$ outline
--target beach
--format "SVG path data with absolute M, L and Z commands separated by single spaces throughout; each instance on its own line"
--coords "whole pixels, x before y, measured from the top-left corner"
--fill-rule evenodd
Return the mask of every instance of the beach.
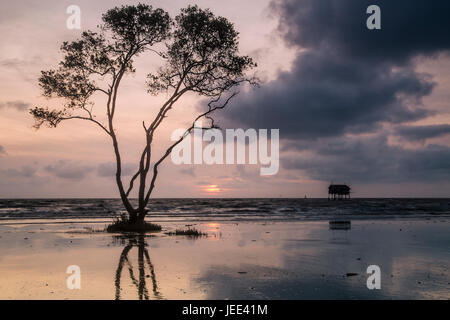
M 332 228 L 329 218 L 306 221 L 279 221 L 269 218 L 256 220 L 204 219 L 149 219 L 163 226 L 162 232 L 142 234 L 112 234 L 102 231 L 110 220 L 102 218 L 91 219 L 4 219 L 0 221 L 0 299 L 395 299 L 450 299 L 450 218 L 446 216 L 424 217 L 345 219 L 351 223 L 344 228 Z M 369 290 L 367 286 L 367 267 L 375 264 L 381 269 L 381 288 Z M 80 268 L 81 289 L 69 289 L 67 283 L 70 274 L 66 273 L 68 267 L 74 265 Z M 192 227 L 208 234 L 202 237 L 173 236 L 167 233 Z

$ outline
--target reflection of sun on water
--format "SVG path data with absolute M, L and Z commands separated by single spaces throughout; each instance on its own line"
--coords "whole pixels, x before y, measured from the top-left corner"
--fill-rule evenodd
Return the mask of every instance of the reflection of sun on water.
M 211 228 L 217 228 L 221 225 L 218 223 L 208 223 L 207 226 Z
M 207 223 L 206 226 L 207 227 L 206 232 L 211 233 L 218 235 L 220 232 L 220 224 L 218 223 Z M 216 240 L 219 238 L 215 237 L 211 237 L 210 239 Z

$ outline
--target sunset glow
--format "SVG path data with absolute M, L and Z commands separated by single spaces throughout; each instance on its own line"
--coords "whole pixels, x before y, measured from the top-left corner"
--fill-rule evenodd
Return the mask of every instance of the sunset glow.
M 202 190 L 207 193 L 212 194 L 217 194 L 221 192 L 223 190 L 216 185 L 205 185 L 207 186 L 202 186 Z
M 261 175 L 261 168 L 270 166 L 260 163 L 262 150 L 255 148 L 257 164 L 250 164 L 250 158 L 237 162 L 238 144 L 231 164 L 226 162 L 228 141 L 223 135 L 223 153 L 216 155 L 210 141 L 204 141 L 197 161 L 193 153 L 179 153 L 190 160 L 175 164 L 170 156 L 162 164 L 152 198 L 239 197 L 325 197 L 329 182 L 351 184 L 358 197 L 447 197 L 450 189 L 448 164 L 450 157 L 450 114 L 448 106 L 448 91 L 450 87 L 450 58 L 448 54 L 433 54 L 448 51 L 446 40 L 448 17 L 431 14 L 422 33 L 429 37 L 418 38 L 404 28 L 388 27 L 369 31 L 361 21 L 366 15 L 367 6 L 358 0 L 349 16 L 346 6 L 337 6 L 334 1 L 322 0 L 326 5 L 314 6 L 311 1 L 296 0 L 226 1 L 195 1 L 199 6 L 229 19 L 239 33 L 239 54 L 251 57 L 258 66 L 249 73 L 262 80 L 259 88 L 243 87 L 226 108 L 214 114 L 216 121 L 224 130 L 253 129 L 260 138 L 260 130 L 279 130 L 279 170 L 273 175 Z M 61 110 L 62 100 L 45 98 L 39 84 L 40 72 L 55 69 L 63 57 L 60 47 L 64 41 L 78 41 L 86 30 L 97 31 L 103 13 L 120 3 L 109 4 L 83 0 L 76 1 L 81 13 L 80 28 L 68 28 L 66 22 L 72 23 L 66 2 L 50 0 L 35 5 L 22 1 L 4 6 L 0 33 L 3 39 L 0 57 L 0 123 L 0 198 L 118 198 L 118 189 L 114 182 L 116 164 L 110 139 L 98 125 L 78 119 L 62 123 L 56 128 L 43 127 L 33 131 L 34 119 L 28 110 L 38 107 Z M 142 124 L 149 125 L 168 96 L 164 92 L 153 96 L 147 91 L 148 74 L 155 74 L 164 61 L 152 50 L 141 53 L 134 61 L 134 74 L 124 74 L 115 112 L 114 126 L 121 154 L 123 184 L 127 187 L 136 171 L 145 139 Z M 169 146 L 172 133 L 189 125 L 206 103 L 198 94 L 188 94 L 175 104 L 153 139 L 151 163 L 157 162 Z M 424 14 L 414 6 L 407 16 L 396 2 L 382 0 L 388 12 L 407 25 L 417 23 L 411 17 Z M 100 124 L 107 124 L 106 95 L 99 91 L 91 96 L 92 113 Z M 166 11 L 173 17 L 192 2 L 154 0 L 151 5 Z M 330 14 L 351 19 L 347 24 L 339 24 L 340 18 L 325 23 L 319 18 Z M 107 88 L 110 78 L 97 79 L 92 78 L 102 88 Z M 449 2 L 442 1 L 442 11 L 429 7 L 430 12 L 445 13 Z M 205 154 L 210 154 L 221 161 L 205 161 Z M 267 156 L 270 161 L 272 145 L 267 143 Z M 412 44 L 406 46 L 392 39 L 401 39 Z M 312 21 L 303 18 L 306 11 L 311 13 Z M 129 195 L 136 198 L 139 194 L 134 188 Z M 336 6 L 336 10 L 326 11 L 327 6 Z

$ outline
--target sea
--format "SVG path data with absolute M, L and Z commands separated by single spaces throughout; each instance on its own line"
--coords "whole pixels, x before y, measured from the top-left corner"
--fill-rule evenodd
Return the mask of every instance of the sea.
M 160 222 L 169 221 L 267 221 L 298 221 L 327 220 L 339 218 L 350 219 L 360 219 L 413 218 L 450 217 L 450 198 L 442 199 L 361 199 L 339 200 L 291 198 L 237 199 L 152 199 L 148 205 L 149 213 L 147 219 Z M 120 199 L 0 199 L 0 223 L 14 220 L 53 219 L 95 221 L 103 220 L 107 221 L 119 216 L 125 212 Z

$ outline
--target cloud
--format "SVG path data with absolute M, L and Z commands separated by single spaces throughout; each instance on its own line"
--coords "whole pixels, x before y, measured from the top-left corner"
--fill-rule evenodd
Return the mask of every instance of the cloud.
M 38 55 L 34 55 L 31 59 L 22 59 L 14 58 L 4 59 L 0 59 L 0 68 L 3 68 L 6 72 L 7 68 L 14 72 L 19 76 L 25 81 L 31 84 L 35 85 L 36 81 L 36 75 L 39 70 L 36 70 L 37 66 L 41 65 L 44 59 L 44 58 Z M 1 21 L 5 22 L 4 20 Z
M 446 34 L 450 27 L 450 1 L 398 1 L 380 0 L 375 3 L 381 7 L 382 29 L 373 31 L 366 29 L 366 8 L 374 2 L 363 0 L 272 0 L 270 8 L 279 19 L 278 31 L 287 45 L 298 50 L 290 71 L 280 72 L 277 77 L 256 90 L 244 92 L 222 116 L 222 127 L 279 128 L 282 141 L 282 166 L 286 169 L 300 170 L 312 179 L 324 181 L 358 182 L 441 181 L 450 178 L 450 147 L 430 145 L 415 149 L 409 149 L 389 144 L 388 134 L 395 134 L 411 140 L 440 137 L 448 133 L 450 125 L 412 127 L 408 124 L 425 118 L 438 112 L 423 105 L 424 98 L 430 96 L 437 84 L 431 75 L 417 71 L 422 57 L 433 59 L 447 58 L 450 47 L 450 39 Z
M 1 59 L 0 62 L 0 66 L 8 68 L 17 68 L 24 65 L 25 64 L 24 61 L 16 58 L 11 58 L 13 59 Z
M 4 147 L 0 145 L 0 154 L 6 154 L 6 151 Z
M 389 67 L 381 66 L 375 68 L 371 65 L 329 52 L 307 52 L 299 55 L 291 72 L 282 72 L 276 80 L 268 83 L 237 101 L 225 116 L 234 123 L 244 127 L 263 128 L 280 128 L 281 138 L 316 138 L 351 133 L 370 132 L 376 130 L 382 122 L 399 123 L 413 121 L 423 118 L 431 113 L 421 106 L 421 98 L 430 94 L 434 85 L 426 75 L 417 73 L 407 68 L 394 71 Z
M 17 101 L 12 101 L 0 102 L 0 109 L 7 108 L 13 108 L 18 110 L 19 111 L 24 111 L 30 108 L 30 104 L 19 100 L 15 100 Z
M 183 167 L 179 169 L 179 172 L 185 175 L 192 176 L 190 177 L 194 177 L 196 176 L 195 172 L 195 168 L 193 167 Z
M 13 168 L 9 168 L 4 170 L 0 170 L 0 174 L 5 177 L 20 178 L 30 178 L 35 177 L 35 173 L 37 172 L 37 168 L 25 165 L 18 169 Z
M 386 135 L 377 135 L 369 137 L 338 137 L 307 146 L 303 145 L 299 150 L 304 152 L 282 159 L 282 166 L 287 169 L 303 170 L 313 179 L 325 181 L 346 182 L 404 182 L 417 181 L 421 182 L 432 181 L 445 181 L 450 179 L 450 147 L 431 145 L 417 149 L 404 149 L 398 146 L 389 145 Z
M 450 2 L 440 1 L 435 2 L 419 1 L 378 1 L 382 11 L 382 30 L 370 31 L 365 26 L 367 6 L 372 3 L 368 1 L 339 0 L 274 0 L 270 6 L 279 18 L 279 32 L 288 45 L 299 50 L 290 71 L 279 73 L 277 79 L 264 84 L 261 88 L 241 95 L 223 116 L 226 127 L 280 128 L 281 138 L 293 138 L 312 139 L 354 133 L 376 132 L 383 123 L 399 124 L 418 120 L 433 114 L 432 110 L 425 108 L 422 103 L 423 98 L 431 94 L 436 84 L 430 75 L 416 71 L 416 57 L 423 55 L 430 56 L 449 50 L 450 40 L 444 34 L 450 27 L 446 12 L 450 12 Z
M 425 0 L 379 0 L 375 1 L 369 0 L 273 0 L 270 8 L 280 16 L 279 30 L 289 44 L 305 48 L 337 51 L 346 56 L 374 63 L 404 64 L 417 55 L 433 55 L 439 52 L 450 49 L 450 40 L 447 33 L 450 28 L 450 20 L 447 15 L 450 10 L 450 2 L 446 0 L 436 0 L 432 2 Z M 365 10 L 372 4 L 378 5 L 381 10 L 381 30 L 372 31 L 366 28 L 366 21 L 368 17 Z
M 396 130 L 396 134 L 406 139 L 414 141 L 415 140 L 422 141 L 428 139 L 440 137 L 450 134 L 450 124 L 443 124 L 441 125 L 435 125 L 413 126 L 399 126 Z
M 97 175 L 100 177 L 114 177 L 116 172 L 116 163 L 110 162 L 106 162 L 108 163 L 102 163 L 97 166 Z M 122 164 L 122 175 L 124 176 L 128 176 L 134 173 L 133 170 L 136 170 L 136 165 L 134 165 L 130 163 L 124 163 L 126 164 Z
M 81 165 L 71 161 L 60 160 L 53 165 L 49 165 L 44 168 L 47 172 L 57 177 L 62 179 L 75 180 L 80 180 L 86 177 L 94 168 L 90 166 Z

